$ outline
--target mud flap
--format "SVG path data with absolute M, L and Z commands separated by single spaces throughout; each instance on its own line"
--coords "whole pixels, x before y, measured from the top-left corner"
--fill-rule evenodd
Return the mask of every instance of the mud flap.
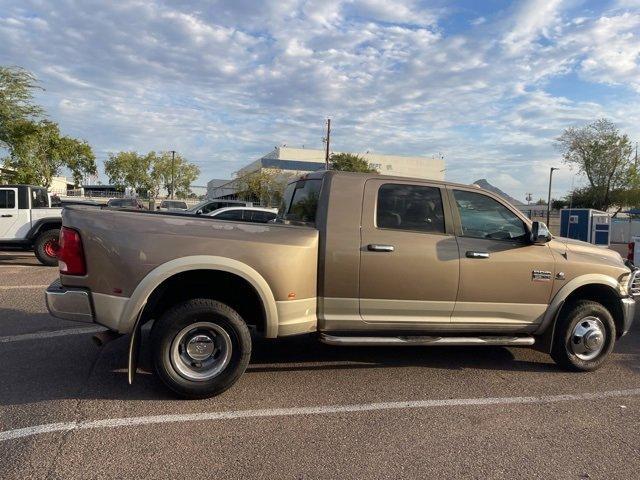
M 128 355 L 128 382 L 130 386 L 133 382 L 133 379 L 137 369 L 140 348 L 141 340 L 141 320 L 145 305 L 143 305 L 139 313 L 130 337 Z
M 533 347 L 534 349 L 547 354 L 551 353 L 551 349 L 552 350 L 555 333 L 556 324 L 561 311 L 564 305 L 564 300 L 558 307 L 556 312 L 553 317 L 552 321 L 540 335 L 536 337 L 536 342 Z

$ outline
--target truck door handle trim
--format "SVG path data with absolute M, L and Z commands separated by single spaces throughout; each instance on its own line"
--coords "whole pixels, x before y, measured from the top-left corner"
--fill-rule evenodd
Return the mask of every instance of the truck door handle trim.
M 3 218 L 9 218 L 14 216 L 11 214 L 4 214 L 0 216 Z
M 393 252 L 394 250 L 395 249 L 393 245 L 374 244 L 370 244 L 368 245 L 367 246 L 367 250 L 377 252 Z
M 485 259 L 490 257 L 489 253 L 488 252 L 468 251 L 466 253 L 466 257 L 468 258 L 481 259 Z

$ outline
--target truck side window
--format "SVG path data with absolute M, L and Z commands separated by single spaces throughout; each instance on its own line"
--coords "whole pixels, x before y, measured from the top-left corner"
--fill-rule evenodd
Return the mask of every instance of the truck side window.
M 445 234 L 444 214 L 440 189 L 435 187 L 400 184 L 385 184 L 379 187 L 376 214 L 376 224 L 378 228 L 384 228 L 419 231 Z
M 454 190 L 454 195 L 460 216 L 463 236 L 499 240 L 523 240 L 528 236 L 524 223 L 521 219 L 502 204 L 488 196 L 478 193 L 459 190 Z
M 15 192 L 12 190 L 0 190 L 0 209 L 15 209 Z
M 302 180 L 288 185 L 285 191 L 283 200 L 284 220 L 288 220 L 309 223 L 315 223 L 316 214 L 322 181 L 318 179 L 312 179 L 308 180 Z

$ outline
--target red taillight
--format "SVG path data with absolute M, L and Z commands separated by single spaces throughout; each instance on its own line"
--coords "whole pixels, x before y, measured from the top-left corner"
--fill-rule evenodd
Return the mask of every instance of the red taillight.
M 86 274 L 86 267 L 82 243 L 80 235 L 77 231 L 67 227 L 62 227 L 60 234 L 59 250 L 58 255 L 59 267 L 60 273 L 67 275 L 76 275 L 81 276 Z
M 632 262 L 634 262 L 634 242 L 630 242 L 629 244 L 628 242 L 628 248 L 627 259 L 631 261 Z

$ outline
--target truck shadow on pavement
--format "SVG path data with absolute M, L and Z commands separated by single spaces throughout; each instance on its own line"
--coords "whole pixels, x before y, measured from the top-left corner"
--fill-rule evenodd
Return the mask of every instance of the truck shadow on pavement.
M 296 338 L 272 340 L 257 340 L 254 344 L 252 359 L 246 372 L 267 372 L 385 368 L 418 367 L 456 370 L 471 368 L 511 371 L 524 371 L 551 372 L 557 370 L 554 364 L 545 363 L 544 355 L 540 355 L 540 362 L 518 360 L 510 349 L 503 347 L 341 347 L 322 344 L 311 336 L 304 338 Z
M 2 251 L 2 253 L 0 256 L 0 266 L 25 266 L 42 267 L 43 269 L 52 268 L 41 264 L 36 258 L 33 253 L 21 251 Z
M 129 337 L 122 337 L 100 348 L 92 342 L 90 333 L 51 338 L 0 343 L 0 405 L 20 405 L 53 400 L 138 400 L 165 401 L 174 399 L 152 372 L 147 337 L 143 342 L 138 371 L 132 386 L 127 384 L 126 360 Z M 523 379 L 516 374 L 541 373 L 553 380 L 567 374 L 553 363 L 549 356 L 532 350 L 500 347 L 339 347 L 322 344 L 313 336 L 273 340 L 255 339 L 251 359 L 243 387 L 245 394 L 252 389 L 251 377 L 283 372 L 287 373 L 379 369 L 422 368 L 426 376 L 431 369 L 457 371 L 480 370 L 514 373 L 514 381 Z M 625 383 L 636 380 L 633 374 L 640 372 L 640 340 L 636 334 L 625 338 L 616 349 L 616 358 L 595 375 L 601 374 L 623 378 Z M 325 377 L 314 378 L 314 382 L 323 382 Z M 576 379 L 585 378 L 576 373 Z M 327 382 L 336 377 L 329 375 Z

